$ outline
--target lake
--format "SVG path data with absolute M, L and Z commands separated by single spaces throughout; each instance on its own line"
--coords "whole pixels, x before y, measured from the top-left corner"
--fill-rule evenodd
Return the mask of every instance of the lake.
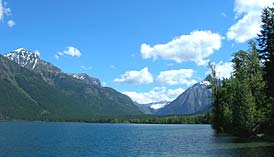
M 142 124 L 100 124 L 78 123 L 38 122 L 10 121 L 4 121 L 0 123 L 0 156 L 18 156 L 22 157 L 43 156 L 97 156 L 108 157 L 115 156 L 119 157 L 124 156 L 172 156 L 176 157 L 181 156 L 255 156 L 274 156 L 274 143 L 268 142 L 245 140 L 226 135 L 216 135 L 210 125 L 164 125 Z

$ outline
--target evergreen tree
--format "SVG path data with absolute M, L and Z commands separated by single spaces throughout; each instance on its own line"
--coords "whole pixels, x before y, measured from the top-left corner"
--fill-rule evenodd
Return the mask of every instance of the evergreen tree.
M 218 132 L 229 132 L 241 136 L 247 136 L 261 132 L 264 127 L 265 118 L 268 109 L 265 104 L 265 100 L 264 91 L 265 84 L 263 80 L 262 72 L 258 55 L 255 42 L 251 41 L 250 44 L 250 52 L 242 51 L 242 50 L 234 54 L 234 59 L 232 60 L 234 68 L 233 77 L 226 79 L 222 80 L 222 83 L 220 84 L 216 74 L 215 66 L 210 63 L 209 66 L 211 73 L 207 78 L 207 79 L 211 84 L 213 102 L 212 119 L 212 125 L 214 129 Z
M 260 33 L 260 35 L 258 35 L 258 44 L 260 48 L 259 51 L 261 60 L 263 61 L 264 65 L 264 77 L 267 82 L 267 95 L 273 97 L 274 97 L 274 50 L 274 8 L 273 8 L 268 7 L 263 10 L 261 18 L 262 20 L 262 29 Z
M 250 49 L 251 49 L 249 54 L 248 71 L 247 71 L 249 74 L 248 80 L 251 91 L 253 96 L 255 100 L 257 113 L 256 115 L 257 123 L 257 129 L 264 128 L 267 124 L 268 122 L 265 121 L 268 114 L 270 110 L 270 108 L 266 101 L 267 98 L 265 94 L 265 82 L 263 78 L 263 74 L 260 59 L 259 61 L 259 56 L 258 52 L 256 48 L 256 44 L 254 41 L 250 41 Z
M 225 131 L 225 132 L 229 132 L 231 133 L 233 129 L 232 118 L 232 110 L 234 95 L 234 91 L 235 91 L 234 87 L 232 83 L 233 83 L 233 79 L 231 78 L 229 79 L 224 79 L 222 82 L 222 86 L 219 86 L 218 88 L 219 102 L 221 107 L 222 105 L 223 113 L 223 118 L 222 116 L 223 123 L 223 127 Z
M 218 89 L 219 89 L 218 85 L 218 81 L 219 81 L 216 75 L 216 68 L 214 64 L 210 63 L 208 65 L 210 69 L 210 73 L 207 77 L 206 80 L 210 82 L 210 86 L 209 87 L 212 91 L 212 107 L 213 105 L 212 112 L 212 126 L 218 133 L 220 132 L 224 132 L 224 124 L 223 126 L 224 118 L 224 109 L 221 103 L 220 102 L 221 95 L 219 93 Z
M 233 123 L 237 129 L 236 134 L 241 134 L 245 132 L 249 135 L 256 132 L 260 129 L 262 122 L 264 119 L 265 111 L 265 107 L 263 106 L 264 102 L 264 95 L 263 91 L 264 87 L 264 82 L 262 76 L 259 59 L 258 58 L 258 54 L 256 50 L 256 44 L 253 42 L 251 42 L 251 52 L 240 51 L 234 54 L 234 59 L 232 60 L 234 64 L 235 90 L 235 94 L 233 106 Z
M 252 97 L 252 94 L 250 89 L 247 84 L 246 80 L 243 81 L 236 78 L 235 80 L 234 78 L 235 84 L 235 93 L 233 101 L 232 110 L 232 114 L 233 132 L 235 135 L 244 136 L 248 136 L 253 134 L 255 130 L 254 129 L 256 126 L 256 117 L 255 119 L 256 112 L 256 108 L 254 97 Z
M 262 29 L 260 34 L 257 39 L 258 40 L 260 49 L 259 48 L 260 57 L 262 61 L 264 64 L 264 78 L 267 84 L 266 92 L 267 98 L 267 102 L 266 104 L 270 107 L 270 111 L 267 118 L 269 120 L 265 123 L 269 126 L 267 126 L 268 129 L 272 129 L 273 132 L 274 130 L 274 8 L 272 8 L 268 7 L 263 10 L 261 18 L 262 20 Z

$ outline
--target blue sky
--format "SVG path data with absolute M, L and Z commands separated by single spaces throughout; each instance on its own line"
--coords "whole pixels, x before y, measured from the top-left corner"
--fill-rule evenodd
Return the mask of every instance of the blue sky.
M 203 81 L 206 74 L 208 61 L 215 62 L 220 77 L 227 77 L 231 71 L 231 57 L 233 53 L 241 49 L 248 50 L 247 41 L 255 37 L 260 29 L 260 13 L 262 8 L 271 4 L 274 0 L 228 0 L 224 1 L 216 0 L 140 0 L 136 1 L 124 0 L 46 0 L 0 0 L 0 54 L 4 54 L 21 47 L 34 51 L 38 50 L 41 58 L 52 63 L 66 72 L 86 73 L 101 80 L 104 84 L 128 95 L 140 103 L 162 100 L 172 100 L 195 82 Z

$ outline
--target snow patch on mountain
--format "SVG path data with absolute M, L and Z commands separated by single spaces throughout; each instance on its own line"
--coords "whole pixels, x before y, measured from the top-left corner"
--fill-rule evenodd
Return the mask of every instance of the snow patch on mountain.
M 76 79 L 85 81 L 86 83 L 101 87 L 102 86 L 100 80 L 96 78 L 91 77 L 88 75 L 84 73 L 68 73 L 68 75 L 69 75 Z
M 74 74 L 72 76 L 77 79 L 82 80 L 84 80 L 86 77 L 84 75 Z
M 37 53 L 33 53 L 24 49 L 25 48 L 19 48 L 10 53 L 4 55 L 4 57 L 8 58 L 10 60 L 15 62 L 21 66 L 23 67 L 27 67 L 27 66 L 32 68 L 33 70 L 36 67 L 37 63 L 39 60 L 39 54 Z

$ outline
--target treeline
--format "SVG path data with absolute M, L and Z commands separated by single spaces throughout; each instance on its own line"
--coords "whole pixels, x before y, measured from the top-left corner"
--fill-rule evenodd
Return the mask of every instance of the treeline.
M 211 115 L 208 113 L 209 114 L 204 114 L 182 115 L 169 115 L 165 116 L 153 115 L 144 115 L 146 114 L 138 115 L 119 116 L 109 115 L 93 115 L 87 114 L 71 115 L 59 115 L 47 117 L 33 118 L 23 118 L 25 119 L 20 118 L 20 120 L 40 121 L 61 122 L 76 122 L 97 123 L 125 123 L 146 124 L 209 124 L 211 119 Z M 4 120 L 8 120 L 10 119 L 6 119 Z M 10 120 L 14 120 L 16 119 L 12 119 Z
M 121 118 L 116 118 L 111 121 L 113 123 L 127 123 L 146 124 L 209 124 L 210 122 L 210 115 L 208 114 L 199 114 L 197 115 L 178 115 L 162 116 L 158 116 L 144 117 L 143 116 L 135 117 L 129 118 L 131 117 L 126 117 L 125 119 Z
M 257 38 L 257 41 L 249 41 L 250 49 L 246 51 L 241 50 L 235 53 L 234 53 L 232 61 L 233 65 L 233 75 L 228 79 L 219 80 L 216 75 L 215 66 L 209 62 L 209 66 L 211 73 L 207 78 L 211 83 L 210 87 L 212 91 L 213 104 L 212 117 L 212 127 L 218 132 L 225 132 L 240 136 L 250 136 L 260 134 L 274 134 L 274 8 L 265 8 L 262 13 L 262 29 L 260 34 Z

